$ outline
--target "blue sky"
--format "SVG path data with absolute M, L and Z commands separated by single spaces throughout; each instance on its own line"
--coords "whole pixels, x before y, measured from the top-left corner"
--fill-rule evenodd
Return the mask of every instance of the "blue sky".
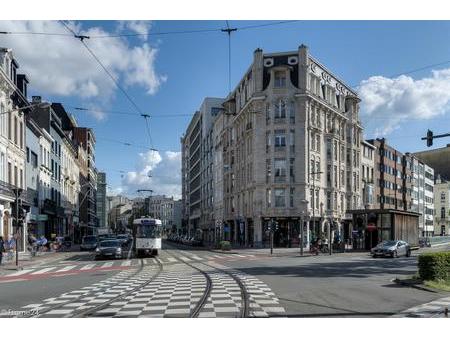
M 296 50 L 301 43 L 308 45 L 312 54 L 349 85 L 360 88 L 364 100 L 361 106 L 366 138 L 385 134 L 389 142 L 402 152 L 426 149 L 425 142 L 420 140 L 429 127 L 436 133 L 449 132 L 450 63 L 413 73 L 390 81 L 389 76 L 450 60 L 450 22 L 430 21 L 301 21 L 292 23 L 249 30 L 238 30 L 232 37 L 232 87 L 237 83 L 252 61 L 253 51 L 258 47 L 267 52 Z M 99 110 L 136 112 L 132 106 L 78 41 L 69 37 L 16 35 L 12 36 L 0 36 L 0 46 L 12 48 L 23 72 L 30 75 L 31 94 L 38 94 L 51 101 L 63 103 L 76 117 L 80 125 L 94 128 L 97 137 L 96 158 L 98 170 L 107 172 L 107 180 L 114 192 L 134 192 L 137 187 L 151 188 L 157 193 L 179 195 L 179 164 L 180 138 L 190 120 L 190 116 L 154 117 L 150 122 L 153 146 L 159 150 L 159 154 L 150 154 L 137 147 L 131 147 L 108 141 L 114 139 L 147 146 L 149 142 L 143 119 L 139 117 L 114 114 L 96 114 L 74 111 L 71 106 L 93 107 Z M 151 115 L 192 114 L 207 96 L 225 96 L 228 91 L 228 65 L 227 36 L 219 31 L 206 33 L 163 35 L 159 36 L 88 40 L 86 42 L 112 72 L 142 110 Z M 142 22 L 80 21 L 69 23 L 76 31 L 96 35 L 143 31 L 156 32 L 224 28 L 225 21 L 162 21 Z M 66 32 L 59 22 L 0 22 L 0 30 Z M 230 21 L 230 25 L 238 27 L 267 22 L 245 21 Z M 450 143 L 449 139 L 435 140 L 435 147 Z M 144 175 L 151 168 L 155 178 L 150 179 Z

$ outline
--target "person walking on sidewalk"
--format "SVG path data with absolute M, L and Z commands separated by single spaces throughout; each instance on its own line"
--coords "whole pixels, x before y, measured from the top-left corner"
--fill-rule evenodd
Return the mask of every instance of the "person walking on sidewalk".
M 2 263 L 3 253 L 5 250 L 5 248 L 3 238 L 4 237 L 0 236 L 0 266 Z

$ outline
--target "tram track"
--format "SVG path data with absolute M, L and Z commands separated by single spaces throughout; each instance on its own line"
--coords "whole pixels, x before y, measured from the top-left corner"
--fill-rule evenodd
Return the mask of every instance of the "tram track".
M 111 299 L 96 306 L 77 313 L 71 314 L 67 317 L 85 318 L 83 317 L 95 317 L 96 312 L 103 310 L 111 304 L 125 298 L 130 295 L 138 291 L 143 288 L 144 288 L 155 280 L 163 270 L 163 264 L 159 258 L 155 257 L 155 259 L 158 264 L 158 269 L 156 273 L 148 280 L 142 284 L 137 286 L 130 290 Z M 141 268 L 139 272 L 142 272 L 143 268 L 143 262 L 141 258 Z M 107 313 L 104 315 L 108 315 Z
M 249 294 L 243 282 L 237 275 L 232 272 L 211 265 L 203 262 L 198 262 L 195 264 L 200 264 L 208 267 L 219 272 L 227 275 L 233 279 L 236 283 L 240 289 L 241 293 L 241 298 L 240 317 L 245 318 L 249 317 L 250 313 L 250 299 Z M 204 294 L 190 313 L 190 317 L 194 318 L 199 316 L 203 307 L 207 304 L 208 300 L 213 288 L 212 281 L 210 276 L 210 272 L 204 270 L 190 263 L 183 261 L 182 263 L 198 271 L 204 275 L 207 282 Z M 173 253 L 166 253 L 174 257 Z
M 62 309 L 69 301 L 68 302 L 64 302 L 51 307 L 47 308 L 43 310 L 38 309 L 35 313 L 33 310 L 30 314 L 26 315 L 22 315 L 21 318 L 38 318 L 52 311 Z M 141 273 L 144 267 L 144 265 L 142 260 L 141 258 L 139 267 L 132 275 L 124 277 L 119 281 L 118 282 L 111 285 L 111 287 L 114 287 L 120 285 L 123 280 L 127 280 L 136 276 L 140 273 Z M 78 300 L 84 297 L 86 297 L 86 294 L 80 294 L 78 297 L 69 299 L 71 302 L 74 301 Z

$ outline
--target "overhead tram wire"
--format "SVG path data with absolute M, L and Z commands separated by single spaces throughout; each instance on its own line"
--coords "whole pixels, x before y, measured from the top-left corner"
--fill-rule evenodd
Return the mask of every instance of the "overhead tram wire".
M 130 112 L 113 110 L 103 109 L 94 109 L 83 107 L 67 105 L 65 105 L 65 107 L 70 108 L 77 111 L 90 112 L 94 112 L 108 114 L 127 115 L 130 116 L 143 117 L 139 114 Z M 181 117 L 185 116 L 187 117 L 191 117 L 194 115 L 192 114 L 181 113 L 179 114 L 153 114 L 149 115 L 151 119 L 152 118 L 156 118 L 177 117 Z
M 86 39 L 92 39 L 132 37 L 149 36 L 173 35 L 188 34 L 192 34 L 214 32 L 220 32 L 223 30 L 220 28 L 212 28 L 210 29 L 198 29 L 190 30 L 168 31 L 159 32 L 139 33 L 108 34 L 100 35 L 84 35 L 83 37 Z M 12 31 L 0 31 L 0 34 L 5 35 L 34 35 L 53 36 L 72 37 L 77 34 L 64 23 L 62 22 L 64 26 L 70 30 L 71 34 L 66 33 L 48 32 Z M 259 24 L 237 27 L 235 28 L 238 30 L 246 30 L 255 29 L 278 25 L 293 23 L 300 21 L 301 20 L 287 20 L 285 21 L 270 22 L 263 24 Z
M 120 144 L 126 146 L 133 147 L 150 150 L 152 151 L 156 151 L 157 150 L 152 147 L 150 147 L 142 145 L 135 144 L 130 142 L 126 142 L 112 139 L 100 137 L 96 136 L 96 139 L 102 141 L 110 142 Z
M 124 95 L 139 114 L 145 119 L 146 123 L 146 127 L 148 134 L 151 148 L 154 148 L 148 124 L 149 115 L 144 113 L 123 87 L 120 85 L 118 81 L 106 67 L 97 56 L 85 42 L 84 39 L 90 39 L 90 36 L 80 35 L 76 34 L 63 20 L 61 22 L 67 30 L 71 32 L 75 38 L 79 39 L 82 44 L 102 68 L 110 78 L 116 86 Z

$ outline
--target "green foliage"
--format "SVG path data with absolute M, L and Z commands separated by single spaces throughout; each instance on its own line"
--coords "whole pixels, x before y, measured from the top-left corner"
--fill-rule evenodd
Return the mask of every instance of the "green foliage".
M 421 254 L 418 259 L 419 276 L 423 280 L 445 280 L 449 279 L 450 275 L 450 252 L 439 252 L 433 253 Z
M 231 250 L 231 245 L 229 241 L 221 241 L 219 244 L 220 249 L 226 251 Z

